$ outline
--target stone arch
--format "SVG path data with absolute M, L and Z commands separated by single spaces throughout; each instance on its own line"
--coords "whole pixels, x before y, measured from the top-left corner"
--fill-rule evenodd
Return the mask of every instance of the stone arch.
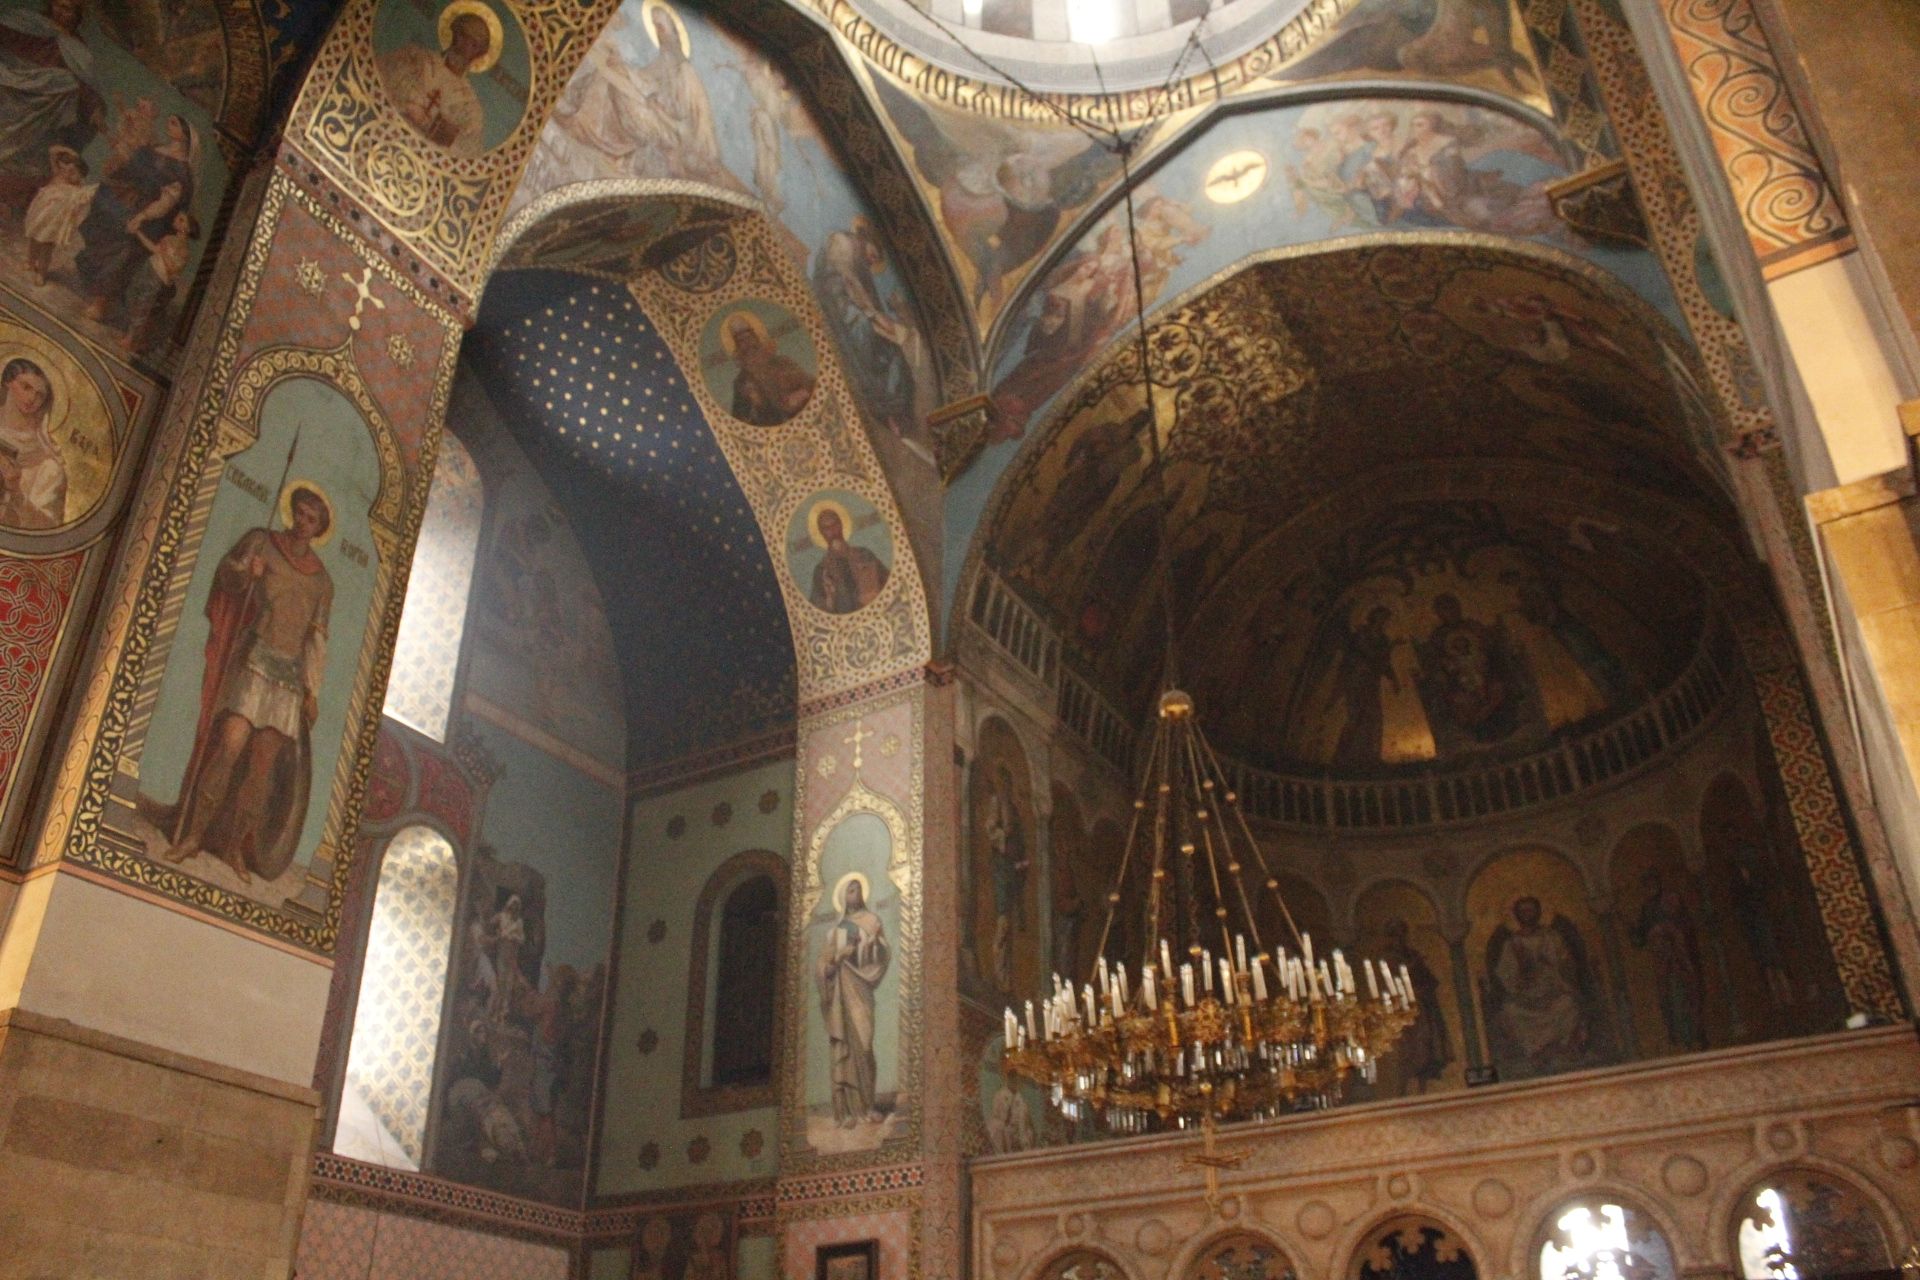
M 768 982 L 772 992 L 783 991 L 787 948 L 783 945 L 789 876 L 787 861 L 769 850 L 753 849 L 733 854 L 714 871 L 702 888 L 694 908 L 683 1049 L 682 1116 L 708 1115 L 773 1105 L 784 1052 L 784 1009 L 780 1000 L 773 1000 L 770 1016 L 771 1072 L 762 1085 L 712 1082 L 709 1060 L 716 1043 L 718 1010 L 711 965 L 722 938 L 717 936 L 717 919 L 733 893 L 755 879 L 765 878 L 772 884 L 777 922 Z
M 1543 1267 L 1543 1250 L 1559 1230 L 1558 1222 L 1566 1213 L 1583 1206 L 1618 1205 L 1626 1216 L 1626 1227 L 1630 1243 L 1648 1243 L 1649 1280 L 1680 1280 L 1684 1268 L 1697 1259 L 1688 1256 L 1690 1241 L 1664 1206 L 1635 1190 L 1623 1194 L 1611 1183 L 1599 1183 L 1570 1193 L 1561 1185 L 1542 1194 L 1531 1210 L 1540 1215 L 1532 1230 L 1514 1232 L 1515 1255 L 1509 1260 L 1509 1274 L 1527 1280 L 1548 1280 Z M 1666 1257 L 1663 1269 L 1655 1249 L 1664 1250 Z M 1639 1233 L 1633 1229 L 1636 1215 L 1644 1227 Z
M 1408 1280 L 1477 1280 L 1487 1249 L 1450 1213 L 1417 1201 L 1385 1215 L 1372 1218 L 1342 1241 L 1332 1255 L 1349 1259 L 1341 1280 L 1383 1280 L 1387 1277 L 1404 1277 Z M 1403 1269 L 1397 1263 L 1408 1254 L 1419 1255 L 1425 1248 L 1391 1252 L 1389 1270 L 1369 1268 L 1370 1255 L 1394 1250 L 1393 1238 L 1408 1232 L 1435 1231 L 1447 1236 L 1458 1249 L 1465 1264 L 1423 1270 Z
M 1801 1190 L 1817 1194 L 1816 1185 L 1823 1184 L 1844 1199 L 1851 1196 L 1853 1219 L 1846 1223 L 1827 1221 L 1824 1227 L 1850 1232 L 1851 1240 L 1825 1242 L 1821 1264 L 1808 1259 L 1798 1261 L 1799 1274 L 1841 1274 L 1848 1271 L 1893 1270 L 1913 1236 L 1901 1214 L 1882 1189 L 1860 1171 L 1813 1153 L 1801 1153 L 1786 1161 L 1761 1159 L 1723 1180 L 1709 1212 L 1709 1247 L 1725 1249 L 1732 1275 L 1744 1276 L 1742 1227 L 1760 1190 L 1788 1183 L 1804 1184 Z M 1796 1194 L 1789 1193 L 1786 1204 L 1774 1209 L 1791 1215 Z M 1836 1247 L 1848 1257 L 1833 1257 Z M 1881 1252 L 1871 1255 L 1875 1244 Z
M 1047 1255 L 1028 1273 L 1031 1280 L 1134 1280 L 1133 1274 L 1112 1253 L 1082 1244 L 1075 1244 Z
M 1288 1280 L 1295 1274 L 1295 1251 L 1269 1230 L 1246 1227 L 1237 1227 L 1198 1237 L 1177 1254 L 1166 1274 L 1179 1280 Z M 1245 1261 L 1238 1260 L 1243 1253 Z

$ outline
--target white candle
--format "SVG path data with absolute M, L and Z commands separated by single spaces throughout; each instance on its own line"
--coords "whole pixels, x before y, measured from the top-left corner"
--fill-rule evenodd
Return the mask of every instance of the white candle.
M 1016 1043 L 1018 1036 L 1018 1025 L 1012 1009 L 1008 1007 L 1005 1012 L 1003 1043 L 1010 1048 Z
M 1300 938 L 1303 954 L 1305 967 L 1311 973 L 1315 967 L 1315 962 L 1310 934 L 1303 933 Z
M 1363 967 L 1365 974 L 1370 998 L 1377 1001 L 1381 998 L 1374 968 L 1374 963 L 1371 957 L 1363 958 Z
M 1195 1001 L 1193 968 L 1191 964 L 1182 964 L 1179 970 L 1182 995 L 1185 1006 L 1191 1008 Z
M 1097 1013 L 1096 998 L 1092 986 L 1088 985 L 1083 988 L 1084 1004 L 1086 1012 L 1087 1024 L 1089 1028 L 1096 1026 L 1099 1020 Z
M 1226 956 L 1221 956 L 1218 962 L 1223 992 L 1227 1003 L 1231 1004 L 1236 1003 L 1236 991 L 1230 964 Z
M 1331 954 L 1332 972 L 1336 991 L 1343 993 L 1348 989 L 1347 977 L 1344 956 L 1341 949 L 1335 948 Z
M 1407 964 L 1402 964 L 1399 969 L 1401 984 L 1409 1004 L 1417 1003 L 1410 979 L 1409 972 Z
M 1210 952 L 1203 950 L 1200 968 L 1204 989 L 1207 994 L 1211 994 L 1213 990 L 1213 975 L 1212 958 Z
M 1128 982 L 1125 963 L 1118 963 L 1115 968 L 1120 999 L 1122 1004 L 1126 1003 L 1131 993 Z
M 1248 969 L 1248 956 L 1245 938 L 1244 934 L 1236 934 L 1236 954 L 1239 971 L 1245 973 Z
M 1035 1011 L 1033 1001 L 1028 1000 L 1025 1005 L 1025 1018 L 1027 1034 L 1031 1037 L 1038 1038 L 1038 1032 L 1036 1028 Z
M 1333 990 L 1328 971 L 1327 963 L 1324 959 L 1319 962 L 1317 970 L 1319 989 L 1322 997 L 1331 997 Z
M 1098 958 L 1097 967 L 1098 986 L 1103 990 L 1108 986 L 1109 969 L 1104 954 Z
M 1174 976 L 1174 971 L 1170 956 L 1169 942 L 1163 938 L 1159 942 L 1161 964 L 1164 976 L 1167 982 L 1172 983 Z
M 1256 999 L 1261 1002 L 1265 1002 L 1269 998 L 1264 976 L 1264 957 L 1256 955 L 1251 970 L 1253 990 Z
M 1156 970 L 1150 965 L 1144 969 L 1142 976 L 1142 1001 L 1149 1011 L 1157 1009 L 1158 1001 L 1156 978 Z

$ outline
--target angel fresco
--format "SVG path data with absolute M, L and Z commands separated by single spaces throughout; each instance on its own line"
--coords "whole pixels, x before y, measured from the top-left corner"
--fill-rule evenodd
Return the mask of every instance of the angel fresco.
M 872 221 L 863 215 L 855 217 L 849 229 L 832 231 L 816 256 L 811 274 L 816 298 L 837 341 L 863 406 L 896 436 L 908 439 L 924 438 L 922 423 L 933 397 L 933 375 L 925 343 L 902 292 L 882 290 L 881 279 L 889 264 Z
M 879 76 L 874 77 L 882 109 L 910 145 L 916 172 L 938 191 L 937 215 L 972 269 L 972 299 L 976 309 L 996 310 L 1004 302 L 1008 283 L 1047 247 L 1068 212 L 1081 207 L 1120 170 L 1115 154 L 1074 129 L 1018 129 L 996 121 L 927 107 Z
M 1513 900 L 1510 921 L 1495 928 L 1487 943 L 1482 993 L 1496 1060 L 1504 1078 L 1517 1079 L 1597 1065 L 1605 1060 L 1606 1035 L 1600 989 L 1580 927 L 1562 913 L 1544 922 L 1542 900 L 1528 893 Z
M 1446 79 L 1461 79 L 1482 72 L 1495 72 L 1515 91 L 1527 90 L 1534 68 L 1515 48 L 1513 14 L 1508 0 L 1362 0 L 1341 22 L 1335 35 L 1322 49 L 1275 74 L 1274 79 L 1296 81 L 1366 72 L 1404 72 Z

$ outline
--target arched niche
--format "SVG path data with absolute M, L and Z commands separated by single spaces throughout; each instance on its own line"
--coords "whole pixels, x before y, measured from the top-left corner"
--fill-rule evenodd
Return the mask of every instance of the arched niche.
M 1548 1213 L 1536 1233 L 1530 1263 L 1538 1280 L 1680 1280 L 1680 1269 L 1667 1234 L 1653 1217 L 1628 1199 L 1602 1191 L 1562 1202 Z
M 1617 1057 L 1603 953 L 1603 934 L 1578 869 L 1560 854 L 1544 848 L 1522 848 L 1501 853 L 1478 870 L 1467 891 L 1468 959 L 1490 1055 L 1504 1081 L 1605 1064 Z
M 967 850 L 973 899 L 965 907 L 968 943 L 963 958 L 978 990 L 988 995 L 1021 996 L 1040 992 L 1044 976 L 1040 947 L 1044 878 L 1040 873 L 1039 836 L 1030 757 L 1018 734 L 1006 720 L 993 715 L 979 726 L 970 774 L 969 798 L 971 839 Z
M 695 906 L 688 985 L 682 1095 L 682 1115 L 707 1115 L 773 1105 L 783 1020 L 777 993 L 782 989 L 787 868 L 784 860 L 768 850 L 747 850 L 728 858 L 707 881 Z
M 1817 1278 L 1892 1273 L 1896 1266 L 1894 1248 L 1879 1209 L 1863 1190 L 1844 1177 L 1810 1168 L 1783 1168 L 1771 1172 L 1748 1188 L 1736 1203 L 1730 1222 L 1730 1252 L 1744 1280 L 1813 1280 Z
M 335 1153 L 393 1168 L 420 1169 L 423 1164 L 458 898 L 459 870 L 452 844 L 429 825 L 412 825 L 395 832 L 381 853 L 333 1142 Z
M 1110 1254 L 1090 1248 L 1076 1247 L 1055 1255 L 1044 1262 L 1032 1273 L 1031 1280 L 1131 1280 L 1125 1269 Z
M 1479 1267 L 1466 1242 L 1451 1228 L 1433 1218 L 1417 1215 L 1400 1215 L 1377 1224 L 1366 1232 L 1353 1256 L 1346 1280 L 1479 1280 Z
M 1360 928 L 1355 951 L 1384 962 L 1397 974 L 1404 966 L 1418 1002 L 1415 1022 L 1379 1062 L 1375 1096 L 1392 1097 L 1463 1086 L 1465 1058 L 1460 1005 L 1449 946 L 1441 931 L 1438 908 L 1423 890 L 1405 881 L 1392 880 L 1372 885 L 1360 896 L 1354 912 Z
M 1201 1243 L 1186 1260 L 1180 1272 L 1180 1280 L 1294 1280 L 1296 1274 L 1292 1260 L 1284 1248 L 1269 1237 L 1252 1231 L 1240 1230 L 1227 1232 Z
M 1615 844 L 1608 862 L 1608 880 L 1628 996 L 1640 1050 L 1655 1056 L 1701 1050 L 1727 1039 L 1720 984 L 1711 964 L 1714 940 L 1703 926 L 1703 906 L 1696 881 L 1687 866 L 1680 836 L 1671 826 L 1649 823 L 1632 828 Z

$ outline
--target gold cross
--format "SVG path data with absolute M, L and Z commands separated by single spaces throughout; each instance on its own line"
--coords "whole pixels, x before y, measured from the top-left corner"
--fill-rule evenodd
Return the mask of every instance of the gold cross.
M 372 269 L 366 266 L 358 280 L 346 273 L 341 273 L 340 278 L 355 290 L 356 295 L 353 312 L 348 322 L 351 331 L 357 332 L 361 327 L 361 313 L 369 302 L 379 309 L 384 309 L 387 304 L 373 293 L 371 283 Z
M 1181 1163 L 1204 1169 L 1207 1190 L 1204 1198 L 1212 1215 L 1218 1218 L 1221 1204 L 1219 1170 L 1238 1168 L 1249 1159 L 1249 1153 L 1221 1154 L 1215 1146 L 1216 1130 L 1213 1115 L 1209 1111 L 1203 1118 L 1203 1149 L 1201 1153 L 1183 1159 Z
M 856 771 L 862 768 L 863 763 L 862 752 L 862 746 L 865 739 L 874 735 L 878 731 L 865 730 L 863 720 L 857 718 L 855 731 L 849 736 L 843 739 L 843 743 L 851 745 L 853 749 L 853 767 Z

